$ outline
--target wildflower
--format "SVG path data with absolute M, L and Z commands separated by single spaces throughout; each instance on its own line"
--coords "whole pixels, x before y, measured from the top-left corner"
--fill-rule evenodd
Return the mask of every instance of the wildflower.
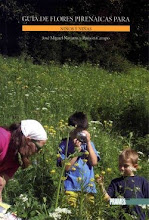
M 28 86 L 26 85 L 21 88 L 24 89 L 28 88 Z
M 54 213 L 56 212 L 52 213 L 49 213 L 49 217 L 53 217 L 55 219 L 53 220 L 61 219 L 61 215 L 58 213 Z
M 126 149 L 130 147 L 131 146 L 125 145 L 124 144 L 123 149 Z
M 56 171 L 54 169 L 49 172 L 52 174 L 54 174 Z
M 143 156 L 144 156 L 144 153 L 140 151 L 137 152 L 137 153 Z
M 107 123 L 107 122 L 105 119 L 104 121 L 105 127 Z
M 70 166 L 72 164 L 70 162 L 66 162 L 65 164 L 66 166 Z
M 59 208 L 59 207 L 55 209 L 55 212 L 59 213 L 70 214 L 71 214 L 71 211 L 69 209 L 65 208 Z
M 49 131 L 51 135 L 55 135 L 56 131 L 54 129 L 52 125 L 49 129 Z
M 102 124 L 98 121 L 90 121 L 91 124 Z
M 107 168 L 107 172 L 109 172 L 110 173 L 112 169 L 111 168 Z
M 29 97 L 29 94 L 25 94 L 26 97 Z
M 143 167 L 139 165 L 137 168 L 139 170 L 143 169 L 141 168 Z
M 78 177 L 77 180 L 79 182 L 83 179 L 80 177 Z
M 24 202 L 28 201 L 28 197 L 26 195 L 20 194 L 19 198 Z
M 91 178 L 90 181 L 93 182 L 96 180 L 93 178 Z
M 108 126 L 111 127 L 113 126 L 113 121 L 109 120 Z
M 93 187 L 93 184 L 89 183 L 88 185 L 89 187 Z
M 62 177 L 61 180 L 64 181 L 68 178 L 66 177 Z
M 105 171 L 101 171 L 101 174 L 104 175 L 105 175 Z
M 83 159 L 83 161 L 85 164 L 88 160 L 87 159 Z
M 65 121 L 62 119 L 59 121 L 62 123 Z
M 57 154 L 57 158 L 60 158 L 60 154 Z
M 44 125 L 44 128 L 47 129 L 48 129 L 48 125 Z
M 88 153 L 90 152 L 86 151 L 83 153 L 87 156 L 90 154 Z
M 75 171 L 77 169 L 74 167 L 72 167 L 72 171 Z
M 96 173 L 95 178 L 99 178 L 99 174 L 97 174 Z
M 137 189 L 135 190 L 140 191 L 140 188 L 138 187 L 135 188 Z
M 147 205 L 137 205 L 139 206 L 143 209 L 146 209 L 147 207 Z
M 75 163 L 74 166 L 78 167 L 80 165 L 77 163 Z
M 43 107 L 42 110 L 44 111 L 49 110 L 45 107 Z

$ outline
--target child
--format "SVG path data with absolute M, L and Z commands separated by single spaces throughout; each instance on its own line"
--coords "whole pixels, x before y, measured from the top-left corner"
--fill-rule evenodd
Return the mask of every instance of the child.
M 64 182 L 65 192 L 67 196 L 68 202 L 71 205 L 75 207 L 79 192 L 83 192 L 87 193 L 87 197 L 90 202 L 94 202 L 94 198 L 93 194 L 97 192 L 96 191 L 94 180 L 94 175 L 93 166 L 97 165 L 98 160 L 100 159 L 98 154 L 93 143 L 90 139 L 90 134 L 87 130 L 88 126 L 88 121 L 86 115 L 82 112 L 77 112 L 75 113 L 69 117 L 68 121 L 68 125 L 71 126 L 75 126 L 74 130 L 70 132 L 70 137 L 68 143 L 68 151 L 66 152 L 67 139 L 63 139 L 59 146 L 60 150 L 59 152 L 61 156 L 58 160 L 58 164 L 61 164 L 62 160 L 66 159 L 69 155 L 73 154 L 76 150 L 77 148 L 77 151 L 82 153 L 82 155 L 80 156 L 76 156 L 71 159 L 70 160 L 68 165 L 66 165 L 65 169 L 66 179 Z M 81 133 L 83 136 L 83 140 L 77 135 Z
M 106 200 L 110 201 L 110 198 L 116 198 L 120 196 L 126 198 L 126 199 L 133 198 L 149 198 L 149 185 L 148 181 L 144 178 L 136 175 L 134 173 L 136 170 L 138 166 L 138 153 L 133 150 L 129 148 L 126 148 L 119 156 L 119 169 L 122 175 L 120 178 L 113 179 L 110 184 L 107 191 L 106 191 L 104 187 L 103 178 L 101 177 L 97 178 L 97 182 L 98 182 L 104 195 Z M 141 220 L 145 220 L 145 215 L 142 210 L 140 206 L 136 205 L 135 207 L 134 205 L 132 209 L 131 206 L 129 211 L 127 206 L 126 211 L 126 212 L 137 215 Z

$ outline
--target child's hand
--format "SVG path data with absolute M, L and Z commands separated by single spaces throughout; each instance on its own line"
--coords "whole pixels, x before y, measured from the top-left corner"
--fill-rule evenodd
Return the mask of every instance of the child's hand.
M 87 143 L 89 143 L 91 138 L 90 135 L 90 133 L 86 130 L 81 131 L 86 134 Z
M 98 176 L 100 177 L 96 177 L 96 181 L 100 186 L 104 185 L 104 177 L 102 176 Z
M 73 141 L 76 148 L 77 148 L 78 152 L 82 151 L 81 150 L 81 142 L 77 139 L 75 138 Z

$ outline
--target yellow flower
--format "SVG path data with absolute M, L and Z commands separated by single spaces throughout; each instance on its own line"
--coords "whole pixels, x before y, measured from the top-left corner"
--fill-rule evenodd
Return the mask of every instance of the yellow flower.
M 28 88 L 28 86 L 26 85 L 21 88 L 24 89 Z
M 62 177 L 61 180 L 64 181 L 68 178 L 66 177 Z
M 109 172 L 110 173 L 112 169 L 111 168 L 107 168 L 107 172 Z
M 105 119 L 104 122 L 105 126 L 107 123 L 107 121 Z
M 77 180 L 79 182 L 83 179 L 80 177 L 78 177 Z
M 93 184 L 89 183 L 88 185 L 89 187 L 93 187 Z
M 44 125 L 44 128 L 47 129 L 48 129 L 48 125 Z
M 64 164 L 67 166 L 70 166 L 71 164 L 72 163 L 68 162 Z
M 143 169 L 142 168 L 140 165 L 136 168 L 139 170 Z
M 77 163 L 75 163 L 74 166 L 78 167 L 80 165 Z
M 105 175 L 105 171 L 101 171 L 101 174 L 104 175 Z
M 91 178 L 90 181 L 93 182 L 96 180 L 93 178 Z
M 57 158 L 60 158 L 60 154 L 57 154 Z
M 75 171 L 77 169 L 74 167 L 72 167 L 72 171 Z
M 83 159 L 83 162 L 86 163 L 87 161 L 87 159 Z
M 49 172 L 52 174 L 54 174 L 56 171 L 54 169 Z
M 87 156 L 90 154 L 88 153 L 90 152 L 86 151 L 83 153 Z
M 99 174 L 97 174 L 96 173 L 95 178 L 99 178 Z
M 127 145 L 123 146 L 123 148 L 124 150 L 130 147 L 128 145 L 126 146 Z
M 65 121 L 62 119 L 59 121 L 63 123 Z
M 50 134 L 55 134 L 57 132 L 52 128 L 50 126 L 49 130 Z

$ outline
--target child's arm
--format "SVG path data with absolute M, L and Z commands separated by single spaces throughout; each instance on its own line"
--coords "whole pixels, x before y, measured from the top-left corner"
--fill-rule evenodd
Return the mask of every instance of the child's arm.
M 84 130 L 83 132 L 86 134 L 87 140 L 87 149 L 89 153 L 89 157 L 88 158 L 91 165 L 93 166 L 97 165 L 98 160 L 97 155 L 96 155 L 94 150 L 91 144 L 90 137 L 90 133 L 88 131 Z
M 100 176 L 96 178 L 96 180 L 99 185 L 102 192 L 104 196 L 104 199 L 107 201 L 109 201 L 111 197 L 109 196 L 104 186 L 103 176 Z

